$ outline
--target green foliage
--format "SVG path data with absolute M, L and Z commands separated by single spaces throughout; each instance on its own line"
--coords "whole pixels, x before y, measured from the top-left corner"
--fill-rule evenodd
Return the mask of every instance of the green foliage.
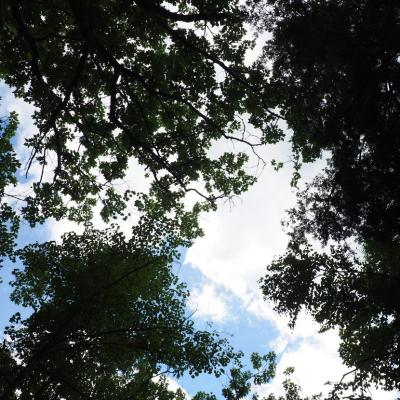
M 276 310 L 290 314 L 293 325 L 297 316 L 303 307 L 321 324 L 321 330 L 338 327 L 341 340 L 339 351 L 345 363 L 356 368 L 354 372 L 353 389 L 372 383 L 379 384 L 388 389 L 397 388 L 399 372 L 398 367 L 399 361 L 397 333 L 399 329 L 398 315 L 399 305 L 397 297 L 392 294 L 396 292 L 400 277 L 398 272 L 399 254 L 398 249 L 388 249 L 378 252 L 371 246 L 366 247 L 364 256 L 361 260 L 347 248 L 332 247 L 329 253 L 316 253 L 309 245 L 299 248 L 292 248 L 282 257 L 274 261 L 269 268 L 269 273 L 262 281 L 262 288 L 265 295 L 276 303 Z M 388 250 L 391 254 L 390 260 L 386 259 Z
M 15 94 L 35 107 L 33 118 L 38 130 L 24 143 L 31 152 L 26 173 L 36 162 L 42 169 L 40 178 L 32 183 L 32 191 L 25 197 L 21 215 L 31 226 L 51 218 L 58 220 L 65 218 L 86 224 L 84 235 L 64 234 L 61 243 L 32 244 L 14 253 L 24 265 L 14 271 L 12 301 L 32 312 L 25 320 L 18 312 L 11 318 L 0 353 L 0 397 L 6 399 L 71 399 L 82 398 L 111 399 L 184 399 L 183 391 L 170 391 L 164 373 L 177 378 L 187 371 L 193 378 L 203 372 L 220 376 L 231 361 L 238 367 L 231 370 L 232 385 L 226 389 L 226 396 L 245 396 L 250 391 L 249 378 L 257 385 L 270 379 L 273 367 L 253 375 L 241 369 L 239 355 L 215 332 L 198 331 L 185 313 L 186 289 L 171 272 L 170 266 L 179 246 L 188 246 L 201 232 L 196 221 L 200 212 L 215 209 L 217 200 L 240 194 L 256 181 L 246 170 L 248 156 L 242 151 L 231 151 L 212 157 L 212 145 L 222 140 L 250 148 L 279 139 L 282 133 L 276 126 L 277 116 L 264 110 L 265 96 L 258 86 L 260 77 L 245 64 L 245 54 L 255 43 L 246 36 L 245 22 L 247 14 L 238 1 L 136 1 L 128 5 L 122 0 L 20 2 L 12 0 L 0 0 L 0 78 L 13 88 Z M 139 215 L 139 221 L 132 229 L 132 238 L 127 240 L 114 227 L 101 232 L 88 225 L 96 205 L 101 205 L 100 215 L 106 223 L 122 216 L 126 221 L 132 212 Z M 11 117 L 1 138 L 1 149 L 4 161 L 3 187 L 15 183 L 16 161 L 9 143 L 16 122 Z M 251 113 L 250 122 L 264 130 L 257 142 L 251 142 L 240 113 Z M 4 254 L 11 249 L 16 232 L 12 224 L 10 233 L 5 231 Z M 6 230 L 15 216 L 13 209 L 6 207 L 1 219 Z M 148 192 L 142 191 L 137 164 L 151 183 Z M 184 207 L 187 192 L 196 193 L 196 202 L 191 209 Z M 253 356 L 259 370 L 262 361 L 273 363 L 272 355 L 265 358 Z
M 291 139 L 295 163 L 313 161 L 320 157 L 323 152 L 330 157 L 328 168 L 312 185 L 315 191 L 307 194 L 307 217 L 310 229 L 325 237 L 339 231 L 341 235 L 361 235 L 361 241 L 398 242 L 400 206 L 398 201 L 400 194 L 397 179 L 400 169 L 400 139 L 397 133 L 400 125 L 400 108 L 398 100 L 400 85 L 397 77 L 400 72 L 399 54 L 400 48 L 398 40 L 400 3 L 396 2 L 364 1 L 359 2 L 332 0 L 322 2 L 317 0 L 303 1 L 266 0 L 252 2 L 258 13 L 253 16 L 260 28 L 272 32 L 272 37 L 267 43 L 257 65 L 263 65 L 264 75 L 268 77 L 268 92 L 270 100 L 280 110 L 292 132 Z
M 277 396 L 273 394 L 270 394 L 266 397 L 261 400 L 319 400 L 322 398 L 321 394 L 313 395 L 309 397 L 301 397 L 301 389 L 299 385 L 293 382 L 290 378 L 291 374 L 294 372 L 294 368 L 290 367 L 283 372 L 287 378 L 283 381 L 282 385 L 285 392 L 284 395 Z
M 329 158 L 326 169 L 299 193 L 297 206 L 290 211 L 286 224 L 290 239 L 286 253 L 271 263 L 262 284 L 265 297 L 276 302 L 276 310 L 289 315 L 293 324 L 302 308 L 310 312 L 321 325 L 322 330 L 338 328 L 341 338 L 340 353 L 345 363 L 352 368 L 346 384 L 341 381 L 332 397 L 344 395 L 346 389 L 357 390 L 349 398 L 369 398 L 365 391 L 369 385 L 377 385 L 386 389 L 399 389 L 400 385 L 398 336 L 400 315 L 400 304 L 398 300 L 400 229 L 400 187 L 397 182 L 400 171 L 400 102 L 399 22 L 400 2 L 333 0 L 300 0 L 296 1 L 268 0 L 250 2 L 259 13 L 253 15 L 259 28 L 271 32 L 272 37 L 265 46 L 259 65 L 263 64 L 271 100 L 285 118 L 292 133 L 291 139 L 296 171 L 294 185 L 299 178 L 299 163 L 314 161 L 324 153 Z M 319 252 L 312 249 L 316 243 L 323 246 Z M 355 253 L 348 247 L 357 247 L 361 248 Z
M 16 158 L 11 141 L 15 135 L 18 123 L 17 116 L 15 113 L 11 113 L 7 118 L 0 118 L 0 265 L 4 256 L 12 256 L 12 252 L 14 248 L 14 242 L 18 233 L 19 223 L 19 218 L 14 209 L 9 202 L 10 198 L 7 198 L 7 191 L 17 183 L 16 172 L 19 166 L 19 162 Z
M 291 376 L 294 372 L 294 368 L 290 367 L 284 371 L 285 379 L 282 383 L 284 394 L 279 396 L 271 393 L 261 397 L 259 392 L 263 385 L 271 382 L 275 377 L 275 355 L 272 351 L 262 356 L 255 352 L 251 356 L 253 371 L 246 370 L 239 361 L 236 367 L 230 370 L 230 376 L 228 384 L 222 391 L 223 397 L 227 400 L 239 400 L 243 399 L 260 400 L 322 400 L 322 394 L 303 397 L 301 393 L 301 387 L 292 381 Z M 210 394 L 203 392 L 199 392 L 193 398 L 193 400 L 218 400 L 214 394 Z M 333 399 L 337 400 L 338 387 L 337 390 L 331 393 Z
M 193 211 L 215 209 L 217 199 L 239 194 L 256 180 L 246 172 L 247 155 L 233 151 L 215 159 L 209 155 L 211 146 L 220 139 L 254 147 L 264 142 L 275 142 L 275 134 L 267 138 L 278 117 L 264 110 L 265 97 L 258 85 L 260 76 L 245 64 L 245 52 L 254 46 L 254 41 L 245 37 L 246 10 L 237 0 L 183 1 L 136 1 L 129 6 L 122 0 L 81 1 L 73 0 L 42 1 L 38 3 L 3 0 L 1 4 L 5 23 L 0 26 L 0 77 L 15 90 L 16 94 L 37 108 L 33 116 L 39 132 L 25 142 L 32 151 L 30 162 L 40 162 L 45 172 L 45 179 L 35 183 L 23 209 L 24 216 L 32 225 L 51 216 L 59 219 L 64 217 L 81 222 L 90 219 L 94 203 L 102 203 L 101 217 L 106 221 L 127 213 L 127 206 L 132 209 L 139 194 L 135 178 L 129 180 L 129 188 L 118 189 L 118 185 L 127 178 L 134 161 L 143 167 L 151 182 L 149 201 L 140 212 L 147 212 L 153 203 L 166 214 L 180 216 L 184 196 L 188 192 L 196 192 L 198 201 Z M 239 116 L 247 111 L 254 123 L 265 131 L 264 138 L 254 142 L 247 140 L 246 127 Z
M 267 0 L 246 2 L 258 12 L 251 13 L 237 0 L 204 0 L 136 1 L 128 5 L 123 0 L 46 0 L 38 2 L 0 0 L 0 78 L 14 89 L 15 94 L 37 108 L 33 116 L 38 132 L 25 141 L 31 152 L 27 170 L 36 162 L 42 167 L 42 175 L 25 198 L 21 216 L 32 226 L 51 217 L 89 223 L 98 204 L 105 223 L 135 213 L 140 216 L 130 241 L 114 230 L 96 231 L 88 225 L 83 235 L 65 234 L 62 243 L 33 244 L 16 252 L 25 267 L 15 271 L 12 300 L 33 312 L 26 320 L 14 314 L 0 350 L 0 386 L 2 398 L 184 399 L 182 391 L 169 391 L 166 378 L 154 379 L 165 370 L 178 377 L 187 370 L 193 378 L 202 372 L 222 374 L 231 360 L 236 361 L 222 395 L 228 400 L 259 396 L 251 390 L 271 380 L 274 374 L 274 356 L 251 356 L 255 372 L 246 370 L 228 344 L 215 333 L 197 331 L 185 314 L 186 290 L 171 273 L 169 265 L 180 245 L 188 246 L 201 232 L 197 222 L 200 212 L 216 209 L 218 199 L 239 195 L 256 181 L 246 170 L 248 155 L 239 150 L 212 157 L 215 144 L 223 141 L 251 148 L 285 139 L 278 122 L 283 117 L 291 131 L 294 171 L 291 185 L 297 187 L 302 163 L 316 160 L 326 151 L 330 156 L 326 170 L 298 195 L 298 206 L 289 212 L 289 244 L 286 254 L 274 261 L 262 283 L 264 296 L 275 301 L 277 310 L 290 315 L 293 324 L 304 307 L 320 322 L 322 330 L 338 327 L 342 341 L 340 351 L 345 363 L 355 368 L 353 381 L 334 385 L 332 400 L 352 389 L 351 398 L 367 398 L 363 391 L 371 384 L 400 389 L 399 304 L 397 293 L 400 237 L 400 158 L 399 3 L 374 1 Z M 15 113 L 0 123 L 0 256 L 12 256 L 20 218 L 7 201 L 9 188 L 16 184 L 17 161 L 10 143 L 18 125 Z M 247 37 L 244 23 L 250 19 L 272 34 L 261 57 L 249 68 L 244 55 L 256 43 Z M 288 378 L 284 383 L 285 396 L 268 395 L 267 400 L 301 399 L 300 387 Z M 250 141 L 242 115 L 262 133 L 256 142 Z M 146 193 L 135 176 L 139 164 L 151 186 Z M 344 242 L 350 238 L 363 245 L 363 254 L 357 256 Z M 320 253 L 311 249 L 310 237 L 323 245 L 336 244 Z M 193 208 L 184 207 L 188 191 L 197 195 Z M 215 395 L 200 392 L 194 400 L 216 400 Z M 273 168 L 280 169 L 284 163 L 273 160 Z
M 270 352 L 262 356 L 257 353 L 252 353 L 251 357 L 252 369 L 247 371 L 239 358 L 235 360 L 235 364 L 229 371 L 229 378 L 228 383 L 222 390 L 222 396 L 227 400 L 238 400 L 247 398 L 251 394 L 253 400 L 258 400 L 259 398 L 256 392 L 256 389 L 265 384 L 270 382 L 275 376 L 275 371 L 276 365 L 275 361 L 276 357 L 274 353 Z M 216 395 L 203 392 L 198 392 L 193 398 L 193 400 L 217 400 Z
M 252 388 L 268 383 L 275 375 L 275 353 L 269 353 L 263 356 L 262 356 L 257 353 L 253 353 L 251 356 L 251 360 L 254 371 L 246 370 L 240 365 L 238 367 L 230 369 L 230 378 L 228 386 L 221 391 L 226 400 L 237 400 L 245 398 L 251 393 Z M 253 394 L 252 399 L 258 399 L 257 395 Z
M 88 398 L 105 399 L 182 398 L 182 393 L 172 395 L 167 389 L 165 380 L 157 381 L 156 377 L 161 374 L 178 377 L 187 371 L 193 377 L 203 372 L 217 375 L 237 355 L 224 339 L 214 332 L 196 330 L 192 320 L 186 316 L 185 302 L 189 293 L 171 272 L 169 265 L 172 255 L 163 251 L 156 252 L 150 234 L 147 243 L 143 233 L 127 241 L 121 233 L 115 230 L 98 231 L 88 227 L 82 236 L 72 233 L 64 235 L 61 244 L 50 242 L 30 245 L 18 251 L 18 255 L 24 266 L 14 271 L 12 300 L 16 303 L 33 311 L 25 320 L 16 313 L 7 329 L 3 356 L 10 360 L 0 366 L 0 376 L 4 377 L 0 387 L 1 397 L 8 400 L 17 389 L 21 393 L 18 399 L 43 398 L 65 399 Z M 18 358 L 18 364 L 11 361 Z
M 203 392 L 198 392 L 193 398 L 193 400 L 217 400 L 217 398 L 214 394 L 210 394 Z

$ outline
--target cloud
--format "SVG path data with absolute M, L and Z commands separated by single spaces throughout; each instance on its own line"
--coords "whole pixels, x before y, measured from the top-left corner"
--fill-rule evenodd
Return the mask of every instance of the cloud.
M 284 216 L 284 210 L 293 206 L 295 199 L 295 195 L 289 184 L 291 177 L 291 169 L 287 168 L 280 172 L 276 172 L 267 167 L 256 184 L 234 202 L 221 203 L 218 210 L 214 213 L 203 215 L 200 222 L 205 234 L 203 238 L 197 239 L 193 246 L 189 248 L 186 257 L 186 262 L 189 263 L 211 281 L 233 292 L 236 296 L 247 300 L 248 295 L 259 291 L 257 281 L 264 274 L 266 265 L 277 255 L 284 251 L 287 240 L 281 226 L 281 221 Z M 288 146 L 280 145 L 265 150 L 264 157 L 268 163 L 271 158 L 288 159 L 290 152 Z
M 228 299 L 212 284 L 206 283 L 191 290 L 190 297 L 188 303 L 188 308 L 195 313 L 195 317 L 198 318 L 208 320 L 210 319 L 217 322 L 223 322 L 231 315 L 228 306 Z
M 292 346 L 283 353 L 277 369 L 277 376 L 276 381 L 282 381 L 284 370 L 289 367 L 294 367 L 295 371 L 293 375 L 293 381 L 300 385 L 304 394 L 309 395 L 316 394 L 320 392 L 326 393 L 330 388 L 324 384 L 328 381 L 338 381 L 344 373 L 348 370 L 342 363 L 337 352 L 339 344 L 338 334 L 334 331 L 329 331 L 320 335 L 315 330 L 312 336 L 302 338 L 296 346 Z

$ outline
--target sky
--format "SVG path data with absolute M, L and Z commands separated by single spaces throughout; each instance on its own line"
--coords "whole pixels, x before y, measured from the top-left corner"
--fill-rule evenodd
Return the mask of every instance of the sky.
M 265 273 L 267 264 L 284 252 L 287 239 L 280 222 L 285 218 L 285 211 L 295 204 L 295 192 L 289 185 L 292 171 L 289 161 L 279 173 L 268 166 L 270 159 L 287 162 L 291 152 L 287 142 L 262 149 L 267 165 L 257 182 L 249 191 L 233 201 L 220 203 L 218 210 L 201 216 L 200 223 L 204 231 L 204 237 L 197 239 L 190 249 L 182 249 L 181 258 L 174 267 L 181 280 L 187 282 L 191 295 L 188 305 L 188 313 L 193 313 L 193 318 L 200 327 L 211 321 L 214 328 L 226 336 L 233 335 L 230 340 L 234 346 L 249 355 L 253 350 L 264 354 L 272 350 L 278 354 L 277 377 L 273 382 L 262 387 L 261 392 L 267 394 L 271 392 L 278 394 L 282 392 L 281 384 L 283 371 L 291 365 L 295 368 L 294 379 L 303 389 L 303 394 L 313 394 L 326 391 L 325 381 L 339 379 L 348 370 L 341 362 L 337 352 L 339 341 L 337 331 L 318 333 L 318 327 L 307 314 L 301 314 L 294 329 L 288 329 L 287 318 L 280 316 L 273 310 L 273 306 L 262 298 L 258 281 Z M 23 163 L 26 158 L 22 140 L 36 131 L 31 119 L 33 108 L 12 96 L 10 89 L 0 83 L 0 115 L 4 115 L 6 111 L 15 110 L 19 113 L 20 125 L 15 144 L 16 151 Z M 63 232 L 82 229 L 67 221 L 50 221 L 32 231 L 28 226 L 23 225 L 18 241 L 19 246 L 33 241 L 58 240 Z M 202 376 L 194 380 L 184 377 L 176 383 L 184 388 L 191 396 L 199 390 L 214 391 L 218 396 L 225 380 Z M 0 326 L 5 326 L 10 315 L 18 309 L 9 300 L 10 289 L 8 284 L 12 267 L 9 263 L 2 271 L 3 282 L 0 286 Z M 324 164 L 320 161 L 304 168 L 302 172 L 302 184 L 310 180 L 320 171 Z M 38 176 L 39 172 L 34 167 L 26 181 L 21 173 L 19 191 L 27 190 L 30 180 Z M 394 393 L 374 392 L 374 399 L 387 400 L 397 398 Z M 96 225 L 101 227 L 101 221 L 95 220 Z

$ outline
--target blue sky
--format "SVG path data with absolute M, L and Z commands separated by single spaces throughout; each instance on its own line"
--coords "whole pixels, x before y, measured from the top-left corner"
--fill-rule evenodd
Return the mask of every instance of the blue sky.
M 196 241 L 192 247 L 182 252 L 182 260 L 175 268 L 181 279 L 186 282 L 192 293 L 188 308 L 199 327 L 205 326 L 207 321 L 211 321 L 215 329 L 232 336 L 231 341 L 234 346 L 249 355 L 255 351 L 263 353 L 273 350 L 278 353 L 279 359 L 277 379 L 263 389 L 266 394 L 270 391 L 279 392 L 283 370 L 289 366 L 295 366 L 295 378 L 307 394 L 317 393 L 324 390 L 324 382 L 339 378 L 346 371 L 337 354 L 338 338 L 336 332 L 332 331 L 318 335 L 318 328 L 307 315 L 302 315 L 293 331 L 288 328 L 286 319 L 277 315 L 272 306 L 263 300 L 257 282 L 265 272 L 266 264 L 285 250 L 286 238 L 281 226 L 281 221 L 285 216 L 285 210 L 294 205 L 295 195 L 289 184 L 292 171 L 289 162 L 282 171 L 276 172 L 267 166 L 255 185 L 247 193 L 231 202 L 221 203 L 217 212 L 203 215 L 199 221 L 206 235 Z M 4 115 L 7 110 L 17 110 L 21 122 L 16 141 L 16 150 L 24 162 L 23 138 L 31 134 L 34 129 L 31 119 L 32 107 L 14 98 L 6 86 L 0 84 L 0 115 Z M 22 226 L 18 242 L 19 246 L 32 242 L 59 238 L 62 233 L 77 229 L 76 225 L 66 221 L 51 221 L 33 230 L 26 225 Z M 2 271 L 3 282 L 0 286 L 0 326 L 7 324 L 9 316 L 17 310 L 8 299 L 10 289 L 8 284 L 12 267 L 8 262 Z M 185 377 L 178 382 L 192 395 L 199 390 L 213 391 L 218 395 L 225 379 L 202 377 L 194 380 Z M 275 157 L 279 161 L 288 161 L 290 152 L 288 143 L 264 149 L 262 156 L 267 162 Z M 307 167 L 303 170 L 303 183 L 310 179 L 324 166 L 321 162 Z M 396 395 L 379 393 L 374 397 L 381 400 L 394 399 Z M 29 189 L 29 182 L 21 182 L 20 191 Z M 130 221 L 121 227 L 129 230 Z M 98 218 L 95 223 L 101 226 Z

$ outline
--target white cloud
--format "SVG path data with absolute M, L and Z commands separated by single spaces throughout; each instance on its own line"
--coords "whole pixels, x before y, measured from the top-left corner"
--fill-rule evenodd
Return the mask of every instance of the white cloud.
M 295 196 L 289 184 L 291 177 L 291 168 L 286 168 L 281 172 L 276 172 L 267 167 L 258 182 L 234 204 L 228 202 L 220 204 L 217 212 L 204 215 L 200 220 L 205 233 L 204 237 L 197 240 L 187 253 L 186 261 L 199 270 L 210 280 L 230 290 L 242 299 L 258 291 L 257 281 L 265 272 L 266 265 L 277 255 L 284 251 L 286 243 L 286 237 L 281 227 L 281 221 L 284 216 L 284 210 L 294 205 Z M 275 158 L 286 161 L 291 153 L 287 146 L 282 145 L 267 149 L 264 154 L 266 161 Z
M 255 283 L 264 273 L 266 265 L 277 255 L 281 254 L 285 248 L 287 240 L 280 223 L 285 216 L 285 210 L 295 205 L 295 190 L 290 187 L 290 181 L 292 177 L 292 171 L 290 160 L 291 149 L 289 143 L 282 143 L 262 149 L 260 156 L 266 161 L 266 166 L 257 183 L 241 196 L 233 201 L 220 202 L 217 212 L 203 215 L 200 222 L 205 232 L 204 237 L 196 240 L 195 244 L 188 250 L 186 260 L 210 279 L 230 289 L 237 295 L 241 296 L 250 291 L 254 291 Z M 322 167 L 325 163 L 319 162 L 304 168 L 303 177 L 309 181 Z M 286 166 L 279 172 L 274 171 L 268 164 L 272 159 L 287 162 Z M 222 152 L 221 147 L 226 151 L 226 144 L 220 143 L 212 148 L 213 155 Z M 252 166 L 257 162 L 255 158 L 248 163 Z
M 228 299 L 220 291 L 218 294 L 216 287 L 211 284 L 207 283 L 195 288 L 191 291 L 188 303 L 188 308 L 195 313 L 195 317 L 207 320 L 210 319 L 217 322 L 222 322 L 227 319 L 229 314 L 228 303 Z
M 269 384 L 263 386 L 259 392 L 262 396 L 271 393 L 281 395 L 283 392 L 282 381 L 285 379 L 284 372 L 288 367 L 294 367 L 295 371 L 291 376 L 292 381 L 300 386 L 303 395 L 309 396 L 320 393 L 326 396 L 333 386 L 325 384 L 329 381 L 338 383 L 344 374 L 350 371 L 349 367 L 345 367 L 338 356 L 337 350 L 339 346 L 339 339 L 336 331 L 331 331 L 320 334 L 316 334 L 312 337 L 305 338 L 296 346 L 290 348 L 284 352 L 277 367 L 276 378 Z M 392 400 L 397 397 L 397 393 L 393 391 L 387 392 L 376 389 L 370 389 L 370 394 L 374 400 Z
M 318 336 L 319 327 L 317 323 L 313 320 L 311 316 L 303 312 L 300 313 L 295 326 L 293 329 L 289 328 L 289 318 L 283 315 L 279 315 L 273 308 L 273 304 L 270 302 L 266 302 L 258 292 L 254 294 L 250 294 L 242 299 L 247 312 L 257 317 L 257 318 L 269 321 L 278 331 L 279 335 L 271 341 L 269 344 L 274 351 L 278 353 L 282 353 L 290 346 L 302 340 Z
M 301 386 L 304 394 L 309 395 L 315 394 L 322 391 L 326 393 L 329 388 L 324 384 L 328 381 L 338 381 L 347 370 L 338 356 L 337 350 L 339 344 L 339 340 L 336 332 L 332 331 L 321 334 L 317 334 L 315 330 L 313 335 L 302 339 L 297 346 L 293 346 L 289 348 L 283 353 L 277 369 L 277 381 L 282 380 L 284 370 L 289 367 L 294 367 L 295 371 L 293 375 L 293 380 Z

